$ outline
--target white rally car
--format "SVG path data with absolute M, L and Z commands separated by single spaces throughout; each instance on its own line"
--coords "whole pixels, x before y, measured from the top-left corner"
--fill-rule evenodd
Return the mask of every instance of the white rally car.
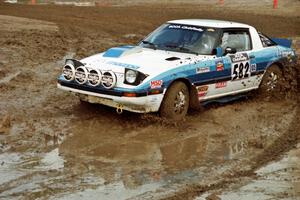
M 201 103 L 235 95 L 259 88 L 269 93 L 277 92 L 279 82 L 282 77 L 282 68 L 295 63 L 296 59 L 295 53 L 291 48 L 291 41 L 286 39 L 272 39 L 258 32 L 254 27 L 244 24 L 226 21 L 191 19 L 170 21 L 159 27 L 136 46 L 124 46 L 111 48 L 104 52 L 79 60 L 67 59 L 62 72 L 58 79 L 58 88 L 75 93 L 83 101 L 102 104 L 117 108 L 118 113 L 124 110 L 141 113 L 152 112 L 160 112 L 161 116 L 174 119 L 180 119 L 185 116 L 189 107 L 198 107 Z

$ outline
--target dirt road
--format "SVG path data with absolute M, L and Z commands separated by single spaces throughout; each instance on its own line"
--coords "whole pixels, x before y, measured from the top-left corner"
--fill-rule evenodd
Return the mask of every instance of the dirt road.
M 60 72 L 65 58 L 81 58 L 104 50 L 110 47 L 125 44 L 135 44 L 158 25 L 170 19 L 185 18 L 212 18 L 238 21 L 251 24 L 270 36 L 293 38 L 296 50 L 300 55 L 300 18 L 294 10 L 296 6 L 286 5 L 290 12 L 280 10 L 273 16 L 270 9 L 264 8 L 266 2 L 262 1 L 260 5 L 254 5 L 245 13 L 245 9 L 237 9 L 236 5 L 214 6 L 205 4 L 157 3 L 128 5 L 123 2 L 113 5 L 103 4 L 97 7 L 77 7 L 73 6 L 9 4 L 0 3 L 0 178 L 0 199 L 94 199 L 169 199 L 220 198 L 230 198 L 242 190 L 237 190 L 252 180 L 259 179 L 261 175 L 258 169 L 279 159 L 300 142 L 299 129 L 299 66 L 287 71 L 290 87 L 284 100 L 263 101 L 254 96 L 247 99 L 224 105 L 212 105 L 200 112 L 191 111 L 184 121 L 176 124 L 162 120 L 154 114 L 141 115 L 130 113 L 119 115 L 113 109 L 97 105 L 82 105 L 75 97 L 56 88 L 56 79 Z M 299 171 L 295 170 L 289 177 L 293 175 L 294 190 L 284 190 L 283 193 L 271 192 L 274 198 L 281 199 L 284 194 L 291 199 L 299 199 L 300 192 L 297 188 L 300 176 Z M 296 1 L 289 1 L 294 5 Z

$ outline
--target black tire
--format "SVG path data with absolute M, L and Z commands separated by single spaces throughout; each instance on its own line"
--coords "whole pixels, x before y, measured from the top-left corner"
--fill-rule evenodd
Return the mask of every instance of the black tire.
M 274 64 L 267 69 L 264 75 L 260 85 L 259 92 L 260 96 L 264 98 L 278 98 L 276 99 L 284 98 L 284 94 L 285 82 L 284 77 L 282 71 L 278 65 Z
M 166 93 L 160 108 L 160 116 L 164 118 L 175 120 L 180 120 L 184 118 L 187 113 L 189 105 L 189 91 L 187 85 L 182 82 L 177 81 L 179 82 L 174 82 L 168 89 Z

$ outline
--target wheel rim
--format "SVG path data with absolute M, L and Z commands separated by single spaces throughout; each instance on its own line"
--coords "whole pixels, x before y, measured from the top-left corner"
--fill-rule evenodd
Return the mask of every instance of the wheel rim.
M 277 85 L 278 81 L 278 75 L 276 73 L 272 72 L 271 72 L 268 77 L 266 83 L 267 91 L 271 91 L 275 89 Z
M 177 95 L 176 96 L 175 100 L 174 109 L 175 113 L 181 114 L 184 111 L 186 102 L 186 98 L 183 91 L 179 91 Z

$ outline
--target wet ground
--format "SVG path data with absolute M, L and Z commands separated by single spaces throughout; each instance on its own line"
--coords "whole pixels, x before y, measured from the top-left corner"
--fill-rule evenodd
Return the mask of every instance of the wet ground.
M 238 199 L 242 197 L 246 199 L 299 199 L 299 170 L 297 164 L 299 157 L 299 110 L 298 97 L 299 66 L 286 71 L 287 89 L 285 97 L 280 100 L 265 101 L 254 94 L 249 98 L 223 105 L 210 105 L 200 112 L 191 111 L 183 122 L 178 123 L 162 120 L 155 114 L 142 115 L 131 113 L 117 114 L 114 109 L 98 105 L 81 104 L 75 97 L 56 88 L 56 78 L 60 72 L 65 58 L 81 58 L 103 50 L 109 47 L 129 43 L 134 44 L 158 25 L 168 20 L 176 18 L 212 18 L 232 20 L 249 23 L 271 36 L 294 38 L 294 45 L 299 55 L 300 47 L 300 19 L 294 11 L 295 1 L 287 1 L 286 6 L 291 10 L 279 10 L 275 16 L 270 15 L 272 8 L 269 3 L 253 4 L 247 12 L 257 13 L 250 16 L 237 9 L 235 5 L 215 6 L 204 4 L 189 4 L 183 5 L 178 3 L 168 4 L 154 3 L 146 5 L 129 5 L 119 1 L 120 6 L 77 7 L 73 6 L 0 4 L 0 172 L 0 199 L 196 199 Z M 261 8 L 268 5 L 268 9 Z
M 197 200 L 213 199 L 234 200 L 241 200 L 264 199 L 282 199 L 289 200 L 300 199 L 300 168 L 299 164 L 300 160 L 300 144 L 298 144 L 296 148 L 292 150 L 285 154 L 281 160 L 274 162 L 255 171 L 255 179 L 245 178 L 239 186 L 233 185 L 228 189 L 224 190 L 216 190 L 205 193 L 194 199 Z

